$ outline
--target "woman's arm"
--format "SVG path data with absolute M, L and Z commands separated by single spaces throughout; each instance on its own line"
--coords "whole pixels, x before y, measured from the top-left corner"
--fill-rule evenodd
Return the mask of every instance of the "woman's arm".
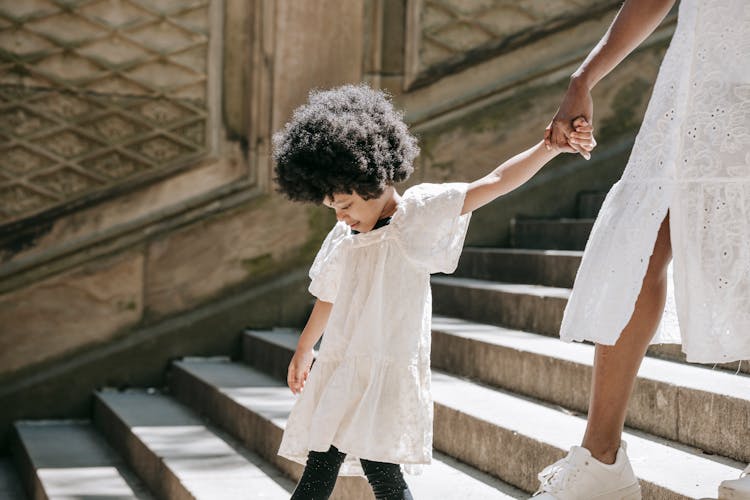
M 570 85 L 558 111 L 545 134 L 545 144 L 550 145 L 554 144 L 560 147 L 567 145 L 572 129 L 570 125 L 573 119 L 582 116 L 592 124 L 593 105 L 589 91 L 655 30 L 674 4 L 676 0 L 626 0 L 606 33 L 577 70 L 572 74 Z M 586 156 L 574 139 L 569 144 Z
M 293 393 L 297 394 L 302 390 L 309 374 L 313 359 L 313 348 L 322 335 L 328 322 L 333 304 L 319 300 L 316 301 L 311 314 L 300 336 L 295 353 L 289 365 L 287 382 Z
M 489 174 L 469 184 L 462 209 L 462 215 L 475 210 L 522 185 L 532 177 L 546 164 L 564 150 L 545 147 L 544 143 L 541 142 L 506 161 Z M 573 125 L 582 148 L 589 151 L 597 145 L 593 135 L 593 128 L 581 119 L 577 119 Z M 574 152 L 568 148 L 564 148 L 565 151 Z

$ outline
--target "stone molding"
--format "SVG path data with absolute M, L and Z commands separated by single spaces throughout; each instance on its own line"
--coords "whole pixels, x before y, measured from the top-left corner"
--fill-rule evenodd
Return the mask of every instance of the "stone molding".
M 74 199 L 38 214 L 0 225 L 0 294 L 77 264 L 83 256 L 89 258 L 127 248 L 154 234 L 154 228 L 161 232 L 186 224 L 191 216 L 198 218 L 232 208 L 270 190 L 270 143 L 271 129 L 275 1 L 269 0 L 180 0 L 172 5 L 187 4 L 189 11 L 204 9 L 210 14 L 211 33 L 223 33 L 223 37 L 212 35 L 205 45 L 208 57 L 203 121 L 216 124 L 206 131 L 203 152 L 172 164 L 166 163 L 149 176 L 116 180 L 99 192 Z M 105 218 L 97 215 L 117 211 L 119 205 L 127 206 L 123 198 L 142 198 L 145 206 L 151 205 L 155 208 L 147 213 L 139 213 L 131 217 L 110 217 L 112 224 L 92 228 L 86 235 L 80 232 L 40 245 L 40 241 L 63 228 L 79 225 L 86 212 L 92 213 L 89 219 Z M 183 188 L 191 177 L 207 179 L 188 189 Z M 170 184 L 185 192 L 169 195 Z M 124 5 L 138 5 L 137 0 L 119 0 Z M 96 6 L 109 0 L 93 0 L 85 5 Z M 7 176 L 0 171 L 0 188 Z M 122 149 L 117 142 L 108 146 L 116 150 Z M 118 112 L 116 116 L 126 116 L 127 112 Z

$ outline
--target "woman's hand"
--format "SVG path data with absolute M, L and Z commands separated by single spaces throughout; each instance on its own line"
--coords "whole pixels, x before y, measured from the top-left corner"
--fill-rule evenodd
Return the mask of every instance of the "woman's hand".
M 297 350 L 294 355 L 290 363 L 288 370 L 287 383 L 294 394 L 300 394 L 309 375 L 314 356 L 314 352 L 311 348 L 310 350 Z
M 573 135 L 575 131 L 574 121 L 581 116 L 591 127 L 593 112 L 593 102 L 588 88 L 578 78 L 573 78 L 558 111 L 545 131 L 544 140 L 548 149 L 556 148 L 564 151 L 570 148 L 579 153 L 586 159 L 590 159 L 590 149 L 585 148 L 583 144 L 577 141 Z

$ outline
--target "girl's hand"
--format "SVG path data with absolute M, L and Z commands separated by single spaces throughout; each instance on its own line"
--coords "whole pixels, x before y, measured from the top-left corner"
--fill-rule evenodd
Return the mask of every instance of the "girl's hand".
M 586 152 L 590 152 L 596 147 L 597 143 L 593 135 L 593 127 L 582 116 L 574 120 L 572 125 L 574 131 L 570 133 L 568 141 L 571 146 L 577 150 L 581 149 Z
M 290 363 L 288 370 L 287 383 L 294 394 L 300 394 L 309 375 L 314 356 L 313 350 L 303 351 L 297 350 L 294 355 Z

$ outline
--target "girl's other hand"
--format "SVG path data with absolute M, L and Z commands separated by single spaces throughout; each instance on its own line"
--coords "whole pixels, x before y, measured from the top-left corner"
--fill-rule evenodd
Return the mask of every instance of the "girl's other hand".
M 572 125 L 574 131 L 570 133 L 568 140 L 571 146 L 578 149 L 581 149 L 588 153 L 596 147 L 597 143 L 593 135 L 593 127 L 588 123 L 584 117 L 578 117 L 573 121 Z
M 303 351 L 297 350 L 294 355 L 290 363 L 288 370 L 287 383 L 293 393 L 297 394 L 301 393 L 307 379 L 309 375 L 314 356 L 313 350 Z

